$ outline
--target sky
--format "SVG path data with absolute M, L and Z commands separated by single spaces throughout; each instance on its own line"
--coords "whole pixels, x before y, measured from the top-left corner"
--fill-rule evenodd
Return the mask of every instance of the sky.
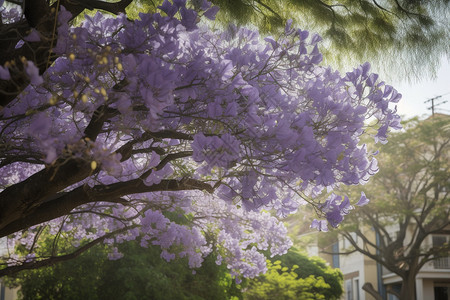
M 410 118 L 416 116 L 422 117 L 427 117 L 431 115 L 431 109 L 427 109 L 431 106 L 431 102 L 423 103 L 427 100 L 442 95 L 442 97 L 434 100 L 435 108 L 435 113 L 441 113 L 450 114 L 450 64 L 447 59 L 443 58 L 440 68 L 435 79 L 425 79 L 415 83 L 399 82 L 390 82 L 388 83 L 398 90 L 403 96 L 397 107 L 399 114 Z M 445 103 L 441 102 L 448 101 Z

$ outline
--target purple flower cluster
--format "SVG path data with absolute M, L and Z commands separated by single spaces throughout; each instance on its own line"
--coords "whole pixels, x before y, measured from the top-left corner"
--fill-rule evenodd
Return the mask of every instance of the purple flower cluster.
M 319 209 L 325 216 L 326 220 L 320 220 L 314 219 L 311 225 L 311 228 L 314 228 L 320 231 L 328 231 L 328 224 L 335 228 L 344 220 L 344 216 L 350 213 L 350 209 L 351 210 L 355 208 L 350 204 L 350 199 L 346 196 L 342 197 L 335 194 L 331 194 L 324 203 L 319 205 Z M 363 191 L 360 200 L 355 204 L 358 206 L 363 206 L 369 203 L 369 199 L 365 195 Z
M 240 159 L 240 142 L 236 137 L 226 133 L 220 136 L 209 136 L 205 137 L 203 133 L 199 133 L 195 135 L 192 145 L 193 153 L 193 160 L 200 163 L 205 161 L 210 167 L 216 166 L 224 168 L 229 168 Z

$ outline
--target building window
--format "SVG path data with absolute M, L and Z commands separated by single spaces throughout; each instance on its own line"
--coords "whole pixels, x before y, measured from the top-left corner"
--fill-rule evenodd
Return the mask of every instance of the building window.
M 435 269 L 450 269 L 450 256 L 448 253 L 447 256 L 442 257 L 434 259 L 433 263 Z M 450 242 L 450 236 L 448 235 L 433 235 L 432 239 L 433 247 L 434 248 L 441 247 L 445 244 Z
M 394 284 L 390 286 L 392 290 L 398 293 L 400 293 L 401 289 L 401 284 Z M 388 300 L 398 300 L 400 299 L 396 296 L 392 294 L 391 295 L 388 291 Z
M 392 294 L 388 293 L 388 300 L 399 300 L 399 298 Z
M 353 292 L 352 279 L 347 279 L 349 280 L 346 280 L 345 284 L 346 296 L 346 300 L 354 300 L 353 297 Z
M 450 299 L 450 288 L 445 286 L 435 286 L 434 288 L 434 292 L 435 296 L 434 300 L 446 300 Z
M 5 287 L 1 281 L 0 282 L 0 300 L 5 300 Z
M 360 296 L 359 285 L 359 279 L 355 279 L 355 288 L 356 300 L 360 300 Z
M 334 268 L 338 268 L 340 267 L 339 260 L 339 243 L 337 242 L 332 245 L 332 267 Z

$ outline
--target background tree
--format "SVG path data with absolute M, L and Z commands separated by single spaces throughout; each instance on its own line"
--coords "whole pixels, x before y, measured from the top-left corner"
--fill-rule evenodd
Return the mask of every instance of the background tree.
M 87 17 L 81 26 L 70 27 L 71 19 L 87 6 L 85 2 L 55 2 L 35 1 L 25 9 L 25 31 L 10 30 L 19 23 L 6 24 L 3 29 L 12 34 L 3 45 L 9 46 L 9 60 L 0 67 L 4 105 L 0 114 L 0 237 L 9 236 L 9 256 L 3 260 L 0 276 L 73 258 L 94 245 L 102 242 L 115 243 L 138 239 L 142 246 L 159 245 L 166 260 L 173 260 L 176 256 L 187 257 L 191 267 L 198 267 L 208 254 L 215 252 L 219 261 L 224 260 L 233 276 L 253 277 L 266 269 L 263 252 L 269 250 L 273 255 L 285 253 L 291 244 L 284 227 L 269 211 L 283 217 L 297 210 L 299 203 L 306 200 L 334 226 L 338 225 L 349 212 L 350 200 L 334 195 L 324 207 L 314 199 L 322 190 L 361 183 L 372 175 L 375 162 L 360 141 L 368 127 L 364 121 L 374 116 L 376 120 L 374 139 L 385 141 L 389 130 L 398 128 L 399 120 L 394 107 L 401 97 L 392 87 L 378 80 L 378 75 L 370 73 L 370 63 L 362 64 L 344 76 L 320 64 L 322 57 L 318 49 L 319 36 L 295 29 L 288 23 L 278 38 L 260 38 L 257 32 L 232 26 L 224 31 L 212 31 L 206 26 L 196 27 L 200 17 L 214 18 L 217 9 L 202 1 L 198 11 L 186 7 L 184 1 L 164 2 L 157 13 L 143 14 L 136 20 L 99 13 Z M 124 10 L 127 0 L 114 3 L 88 1 L 92 6 L 116 13 Z M 38 252 L 39 240 L 46 231 L 54 238 L 50 252 Z M 26 248 L 26 257 L 17 256 L 13 251 L 18 244 Z M 37 56 L 38 51 L 52 49 L 49 56 Z M 326 220 L 316 221 L 313 226 L 324 228 Z M 59 241 L 69 240 L 76 250 Z M 56 4 L 67 4 L 67 11 Z
M 271 299 L 340 299 L 343 292 L 342 285 L 343 277 L 339 269 L 332 269 L 321 258 L 310 258 L 291 249 L 286 255 L 274 257 L 268 263 L 268 269 L 267 273 L 256 278 L 247 280 L 244 290 L 244 299 L 254 300 Z
M 298 278 L 298 275 L 294 271 L 299 267 L 296 265 L 291 268 L 281 266 L 281 261 L 272 262 L 267 261 L 268 271 L 263 275 L 250 281 L 248 288 L 244 293 L 245 297 L 244 299 L 253 300 L 276 299 L 284 299 L 282 300 L 297 299 L 303 300 L 312 299 L 325 299 L 325 296 L 318 292 L 328 288 L 329 286 L 324 282 L 323 278 L 317 278 L 312 275 L 306 278 Z
M 343 293 L 343 276 L 340 270 L 336 268 L 334 269 L 329 266 L 324 260 L 318 257 L 310 257 L 301 253 L 293 247 L 285 254 L 281 256 L 276 256 L 270 259 L 273 263 L 280 261 L 282 267 L 286 267 L 297 274 L 298 278 L 306 279 L 310 276 L 317 278 L 322 278 L 327 286 L 326 288 L 322 287 L 316 290 L 312 287 L 308 288 L 308 291 L 322 295 L 327 299 L 332 300 L 339 299 Z M 293 268 L 296 264 L 299 268 Z
M 107 260 L 108 251 L 104 245 L 93 247 L 75 259 L 49 267 L 21 272 L 15 278 L 8 278 L 8 282 L 20 288 L 19 299 L 88 299 L 181 299 L 242 299 L 242 294 L 229 274 L 225 266 L 217 266 L 212 256 L 208 257 L 202 266 L 193 273 L 186 259 L 181 259 L 170 263 L 159 257 L 160 250 L 155 245 L 144 249 L 137 243 L 133 241 L 119 245 L 120 251 L 124 254 L 124 258 L 119 260 Z
M 398 275 L 402 280 L 402 286 L 399 295 L 401 299 L 415 299 L 415 276 L 426 263 L 438 258 L 449 256 L 450 244 L 446 243 L 439 245 L 429 245 L 425 242 L 431 235 L 440 233 L 448 234 L 450 229 L 450 203 L 449 199 L 450 175 L 450 116 L 436 114 L 435 116 L 423 121 L 416 119 L 409 120 L 404 124 L 406 132 L 395 134 L 389 142 L 380 148 L 381 152 L 378 156 L 379 163 L 383 166 L 380 170 L 364 188 L 367 197 L 371 200 L 370 204 L 359 209 L 343 223 L 338 232 L 350 242 L 354 249 L 376 261 L 390 271 Z M 372 228 L 379 237 L 379 243 L 373 240 L 368 239 L 363 231 L 368 228 Z M 354 193 L 360 193 L 362 189 L 350 189 Z M 363 244 L 357 243 L 356 238 L 362 240 Z

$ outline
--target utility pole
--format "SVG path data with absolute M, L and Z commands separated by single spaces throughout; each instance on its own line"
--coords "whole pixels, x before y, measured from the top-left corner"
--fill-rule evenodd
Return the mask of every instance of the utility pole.
M 435 105 L 435 100 L 440 98 L 445 95 L 449 94 L 450 93 L 445 93 L 447 94 L 440 95 L 429 99 L 423 102 L 426 103 L 431 102 L 431 106 L 426 109 L 432 109 L 432 116 L 434 116 L 435 108 L 435 107 L 443 104 L 449 101 L 447 101 L 447 100 L 440 102 Z

